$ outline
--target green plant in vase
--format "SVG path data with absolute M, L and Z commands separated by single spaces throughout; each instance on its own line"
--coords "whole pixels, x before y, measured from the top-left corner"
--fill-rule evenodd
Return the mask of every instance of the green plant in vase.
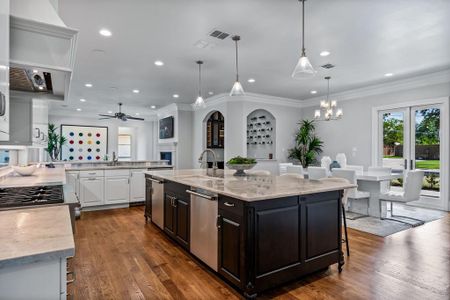
M 58 160 L 61 150 L 62 147 L 67 141 L 66 137 L 58 135 L 56 132 L 57 131 L 57 127 L 53 124 L 49 124 L 48 127 L 48 141 L 47 148 L 45 149 L 49 154 L 51 160 L 54 161 Z
M 299 123 L 300 126 L 296 135 L 295 140 L 296 144 L 294 148 L 289 149 L 289 159 L 297 159 L 304 168 L 306 168 L 317 161 L 316 157 L 322 152 L 323 142 L 319 137 L 315 135 L 315 128 L 313 120 L 304 120 Z

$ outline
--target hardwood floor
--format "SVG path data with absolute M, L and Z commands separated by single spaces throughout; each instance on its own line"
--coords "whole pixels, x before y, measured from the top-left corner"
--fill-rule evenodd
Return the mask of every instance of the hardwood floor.
M 242 297 L 203 266 L 194 260 L 168 238 L 156 226 L 144 223 L 143 206 L 134 208 L 92 212 L 83 212 L 81 219 L 76 222 L 77 232 L 75 236 L 76 256 L 72 262 L 78 279 L 70 289 L 76 299 L 237 299 Z M 403 299 L 413 300 L 450 299 L 450 213 L 442 219 L 384 238 L 349 229 L 349 236 L 351 255 L 347 260 L 343 272 L 339 274 L 335 265 L 325 271 L 311 275 L 282 288 L 269 291 L 260 296 L 264 299 Z

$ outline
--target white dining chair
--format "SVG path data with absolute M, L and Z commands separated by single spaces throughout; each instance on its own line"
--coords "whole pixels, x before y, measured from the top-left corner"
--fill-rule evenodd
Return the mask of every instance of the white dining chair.
M 349 189 L 348 188 L 346 197 L 352 201 L 357 200 L 367 200 L 367 211 L 366 215 L 363 215 L 352 218 L 348 219 L 354 220 L 365 217 L 369 217 L 369 209 L 370 203 L 369 199 L 370 197 L 370 193 L 368 192 L 362 191 L 358 191 L 357 188 L 351 188 L 353 189 Z M 347 180 L 351 183 L 353 184 L 357 184 L 357 182 L 356 171 L 347 169 L 336 168 L 332 170 L 332 176 L 335 177 L 339 178 L 343 178 Z
M 286 173 L 290 173 L 302 175 L 302 176 L 304 175 L 303 168 L 301 165 L 294 165 L 290 166 L 287 166 L 287 168 Z
M 368 168 L 368 172 L 371 173 L 379 175 L 391 175 L 392 173 L 392 168 L 386 167 L 374 167 L 372 166 Z M 384 193 L 385 192 L 389 191 L 390 187 L 390 181 L 382 181 L 380 185 L 380 192 Z
M 338 162 L 341 167 L 341 168 L 345 168 L 347 165 L 347 159 L 345 153 L 338 153 L 336 156 L 335 160 Z
M 316 180 L 328 177 L 326 168 L 322 167 L 308 167 L 308 178 L 312 180 Z
M 412 170 L 405 173 L 404 179 L 403 190 L 401 191 L 394 191 L 390 190 L 386 192 L 380 194 L 379 200 L 380 202 L 380 219 L 384 219 L 391 220 L 414 226 L 418 226 L 424 224 L 425 221 L 414 218 L 406 216 L 399 215 L 395 215 L 393 211 L 393 203 L 406 203 L 419 200 L 423 182 L 424 175 L 424 171 L 420 170 Z M 383 217 L 382 214 L 382 202 L 390 202 L 391 218 Z M 394 217 L 398 217 L 411 220 L 418 221 L 418 223 L 412 224 L 398 219 L 394 219 Z
M 363 175 L 364 171 L 364 167 L 359 165 L 349 165 L 347 164 L 345 168 L 345 169 L 350 170 L 354 170 L 356 171 L 356 175 Z
M 248 175 L 255 176 L 270 176 L 271 174 L 271 172 L 267 170 L 248 170 L 244 172 Z
M 288 166 L 292 166 L 294 164 L 292 163 L 279 163 L 279 174 L 281 175 L 286 173 L 287 172 L 287 168 Z

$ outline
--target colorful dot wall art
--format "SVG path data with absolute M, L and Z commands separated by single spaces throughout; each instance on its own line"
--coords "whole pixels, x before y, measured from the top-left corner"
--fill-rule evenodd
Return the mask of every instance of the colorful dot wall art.
M 108 152 L 108 127 L 100 127 L 77 125 L 61 125 L 61 135 L 67 138 L 67 143 L 61 148 L 61 159 L 67 161 L 101 161 Z M 73 155 L 76 150 L 77 155 Z M 95 151 L 95 156 L 91 154 Z

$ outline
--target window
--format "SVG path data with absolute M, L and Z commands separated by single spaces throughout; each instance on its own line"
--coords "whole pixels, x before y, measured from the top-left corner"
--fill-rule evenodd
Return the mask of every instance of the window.
M 131 135 L 127 134 L 120 134 L 118 137 L 118 158 L 121 160 L 131 160 Z

